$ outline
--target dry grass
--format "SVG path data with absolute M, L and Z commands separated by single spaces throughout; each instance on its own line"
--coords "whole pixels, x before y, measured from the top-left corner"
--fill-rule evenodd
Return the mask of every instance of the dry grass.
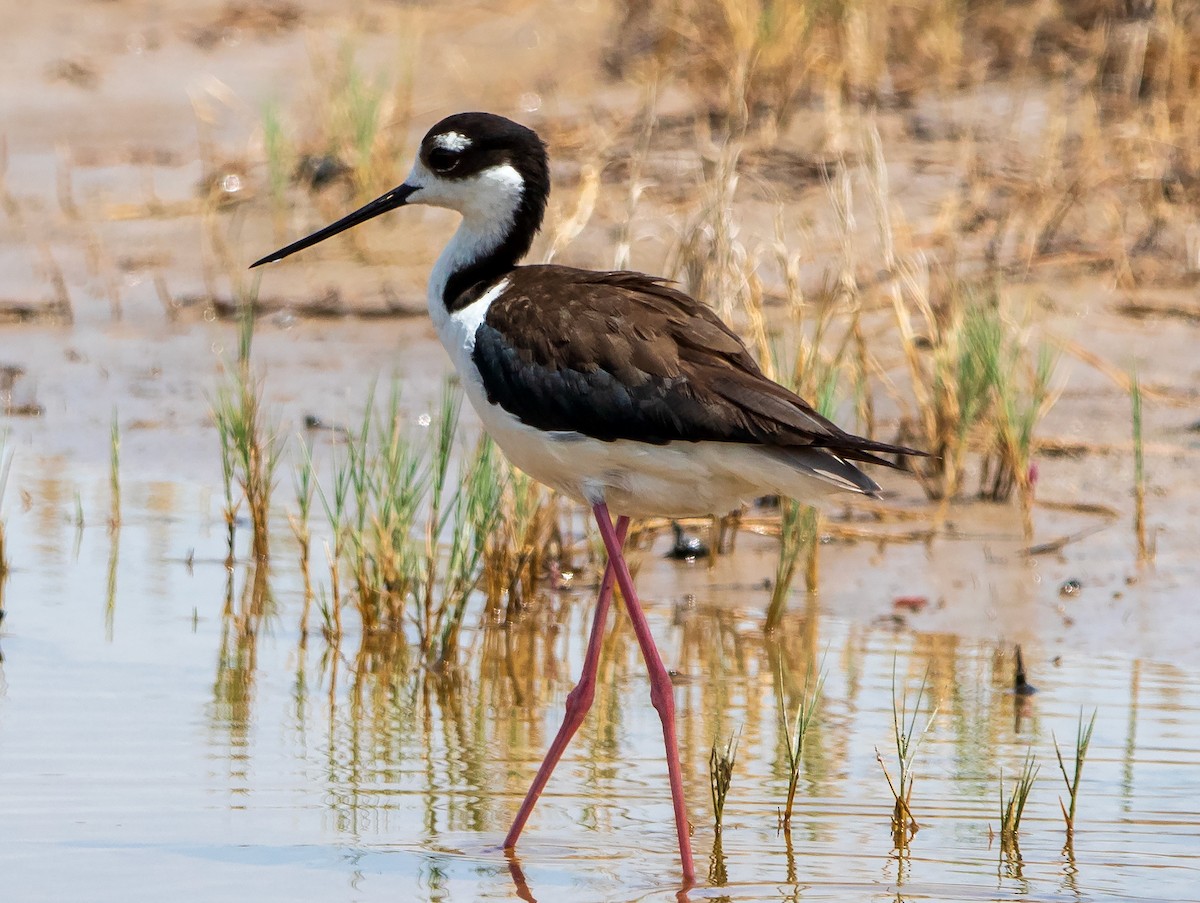
M 422 660 L 439 666 L 453 661 L 471 596 L 481 591 L 487 613 L 506 603 L 511 617 L 530 599 L 558 533 L 551 494 L 503 463 L 491 440 L 483 439 L 467 450 L 459 423 L 461 394 L 446 388 L 437 416 L 422 429 L 410 429 L 401 415 L 398 386 L 380 412 L 369 402 L 361 429 L 350 438 L 326 485 L 314 478 L 311 463 L 304 465 L 298 496 L 314 490 L 324 506 L 333 540 L 328 552 L 331 599 L 323 607 L 327 636 L 335 642 L 342 633 L 343 573 L 348 575 L 365 642 L 388 636 L 409 637 Z M 304 504 L 292 524 L 305 556 Z
M 422 36 L 415 17 L 399 38 L 392 63 L 380 71 L 368 71 L 360 61 L 356 41 L 349 33 L 333 40 L 314 39 L 309 46 L 313 83 L 304 104 L 290 112 L 272 101 L 263 108 L 261 123 L 262 157 L 266 165 L 268 193 L 275 210 L 284 208 L 289 184 L 300 183 L 315 192 L 332 182 L 347 179 L 360 202 L 375 196 L 398 183 L 407 149 L 408 123 L 412 113 L 414 69 Z
M 1200 3 L 1190 0 L 1145 5 L 1106 0 L 1048 3 L 978 0 L 966 5 L 946 0 L 801 2 L 770 0 L 661 0 L 628 5 L 606 57 L 622 75 L 636 70 L 665 89 L 681 89 L 695 101 L 694 117 L 728 139 L 734 161 L 750 149 L 784 143 L 835 157 L 853 150 L 855 123 L 875 110 L 920 109 L 908 123 L 919 136 L 942 116 L 928 98 L 951 102 L 998 81 L 1012 109 L 977 124 L 946 118 L 946 136 L 957 135 L 966 177 L 958 201 L 947 198 L 945 228 L 937 243 L 953 258 L 979 241 L 984 261 L 1012 272 L 1070 261 L 1109 268 L 1125 283 L 1187 278 L 1195 271 L 1200 231 L 1192 211 L 1200 193 L 1200 121 L 1192 99 L 1200 86 Z M 885 269 L 891 270 L 892 253 L 881 247 Z M 733 185 L 736 172 L 717 182 Z M 799 119 L 804 129 L 788 130 Z
M 1001 294 L 985 285 L 950 284 L 934 302 L 922 273 L 911 268 L 902 268 L 903 290 L 893 293 L 895 314 L 916 404 L 920 445 L 933 454 L 920 473 L 927 494 L 934 499 L 951 499 L 962 491 L 969 450 L 979 455 L 979 496 L 995 501 L 1006 501 L 1016 488 L 1026 512 L 1031 508 L 1034 477 L 1031 467 L 1035 428 L 1057 397 L 1051 385 L 1056 357 L 1046 344 L 1031 350 L 1027 330 L 1006 311 Z
M 270 556 L 270 504 L 282 443 L 275 425 L 268 422 L 268 415 L 263 408 L 263 381 L 253 370 L 251 359 L 255 312 L 252 294 L 243 300 L 243 310 L 239 331 L 239 351 L 237 361 L 228 364 L 225 384 L 219 387 L 212 404 L 212 415 L 220 437 L 227 534 L 227 565 L 233 563 L 237 513 L 244 501 L 250 517 L 252 534 L 252 555 L 257 567 L 262 570 Z

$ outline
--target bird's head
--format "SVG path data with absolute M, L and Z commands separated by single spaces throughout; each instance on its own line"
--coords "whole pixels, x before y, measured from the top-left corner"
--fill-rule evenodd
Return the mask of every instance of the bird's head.
M 504 117 L 492 113 L 472 112 L 451 115 L 433 126 L 421 141 L 418 155 L 406 180 L 399 186 L 338 221 L 253 263 L 252 267 L 277 261 L 397 207 L 418 204 L 442 207 L 459 212 L 470 227 L 478 232 L 508 234 L 518 222 L 530 239 L 540 225 L 549 191 L 549 170 L 545 145 L 534 131 Z

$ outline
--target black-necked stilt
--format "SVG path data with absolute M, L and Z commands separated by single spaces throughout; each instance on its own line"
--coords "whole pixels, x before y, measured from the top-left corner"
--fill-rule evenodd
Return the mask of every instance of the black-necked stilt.
M 879 487 L 851 462 L 889 463 L 877 455 L 911 451 L 848 434 L 815 412 L 803 399 L 765 377 L 740 339 L 708 308 L 657 278 L 633 272 L 597 272 L 561 266 L 519 266 L 541 224 L 550 186 L 546 148 L 535 132 L 503 117 L 485 113 L 460 113 L 440 121 L 425 137 L 406 182 L 335 223 L 256 262 L 253 266 L 278 260 L 406 203 L 440 206 L 460 212 L 463 221 L 434 266 L 428 289 L 428 311 L 484 426 L 517 468 L 592 508 L 608 556 L 581 676 L 568 698 L 563 723 L 504 841 L 512 849 L 551 773 L 593 700 L 602 633 L 615 582 L 620 585 L 650 675 L 651 699 L 662 721 L 677 833 L 685 880 L 694 875 L 675 731 L 672 686 L 638 601 L 621 551 L 630 516 L 722 515 L 755 496 L 778 494 L 810 502 L 837 491 L 873 494 Z

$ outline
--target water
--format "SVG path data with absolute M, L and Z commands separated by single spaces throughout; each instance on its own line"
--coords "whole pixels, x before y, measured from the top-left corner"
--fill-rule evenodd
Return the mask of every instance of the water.
M 823 562 L 823 601 L 796 596 L 782 638 L 766 642 L 760 630 L 769 542 L 743 537 L 738 555 L 713 572 L 646 556 L 640 576 L 652 627 L 677 681 L 681 746 L 700 882 L 681 896 L 660 730 L 632 633 L 623 617 L 607 639 L 596 705 L 551 782 L 511 863 L 497 848 L 559 720 L 580 661 L 590 613 L 590 589 L 559 593 L 520 626 L 478 628 L 471 618 L 463 671 L 443 677 L 422 672 L 395 650 L 364 649 L 350 636 L 336 653 L 298 636 L 300 592 L 288 536 L 275 536 L 274 604 L 255 633 L 239 633 L 229 616 L 219 500 L 202 484 L 126 481 L 122 528 L 106 529 L 107 474 L 23 455 L 14 474 L 4 508 L 14 569 L 5 588 L 0 683 L 0 862 L 7 900 L 22 901 L 257 900 L 765 900 L 1200 900 L 1200 670 L 1190 664 L 1023 639 L 1035 697 L 1013 696 L 1010 645 L 857 616 L 841 601 L 858 590 L 839 563 L 862 548 L 830 549 Z M 918 752 L 912 809 L 921 827 L 904 856 L 893 849 L 888 788 L 875 749 L 894 775 L 892 686 L 914 698 L 924 676 L 937 714 Z M 776 828 L 787 785 L 777 699 L 794 706 L 808 661 L 823 662 L 828 682 L 810 741 L 791 838 Z M 1079 715 L 1096 709 L 1098 722 L 1083 778 L 1073 854 L 1065 852 L 1053 734 L 1069 757 Z M 1020 833 L 1021 860 L 1002 859 L 998 847 L 998 775 L 1014 776 L 1031 745 L 1041 766 Z M 707 769 L 710 746 L 735 734 L 741 739 L 719 849 L 714 846 Z M 898 548 L 872 556 L 886 573 L 924 550 Z M 90 524 L 78 532 L 72 522 L 76 489 Z M 246 574 L 234 572 L 233 607 L 238 608 Z M 969 604 L 969 586 L 946 605 Z

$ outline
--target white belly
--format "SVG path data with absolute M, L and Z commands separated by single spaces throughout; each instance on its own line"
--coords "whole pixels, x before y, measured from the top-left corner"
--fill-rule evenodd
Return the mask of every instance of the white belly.
M 630 440 L 602 441 L 573 433 L 547 433 L 527 426 L 497 405 L 489 404 L 476 379 L 464 379 L 468 396 L 488 432 L 512 463 L 535 479 L 580 502 L 591 505 L 604 501 L 614 515 L 684 517 L 724 514 L 764 494 L 780 494 L 813 504 L 838 489 L 825 480 L 803 473 L 756 448 L 739 444 L 708 442 L 675 442 L 664 445 L 651 445 Z

